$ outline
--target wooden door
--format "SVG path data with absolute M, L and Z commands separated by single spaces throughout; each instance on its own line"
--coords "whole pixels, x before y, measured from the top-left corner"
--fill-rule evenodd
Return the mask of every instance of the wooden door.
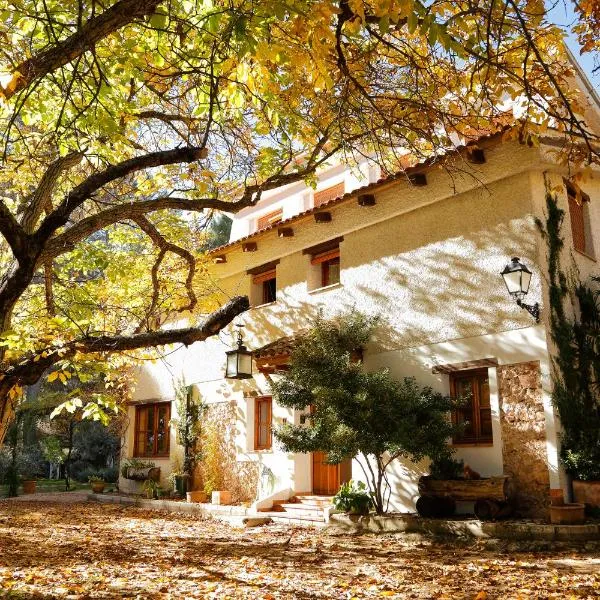
M 336 494 L 341 484 L 348 481 L 351 477 L 351 460 L 347 460 L 337 465 L 326 464 L 326 453 L 318 451 L 312 453 L 312 490 L 313 494 L 331 496 Z

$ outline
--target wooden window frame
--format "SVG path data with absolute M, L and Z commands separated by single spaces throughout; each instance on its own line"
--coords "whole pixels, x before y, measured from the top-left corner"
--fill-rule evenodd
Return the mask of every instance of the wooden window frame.
M 252 284 L 255 285 L 260 286 L 260 294 L 261 300 L 259 305 L 267 304 L 276 301 L 276 293 L 277 289 L 276 276 L 276 266 L 278 262 L 270 263 L 259 270 L 253 270 L 248 272 L 252 275 Z M 275 294 L 272 300 L 268 296 L 268 289 L 267 285 L 272 281 L 275 281 Z
M 330 266 L 334 264 L 340 264 L 340 250 L 338 246 L 313 255 L 311 259 L 311 265 L 316 265 L 320 266 L 321 272 L 321 287 L 332 285 L 330 278 Z M 338 281 L 333 283 L 339 283 L 339 279 Z
M 272 447 L 272 396 L 255 397 L 254 408 L 254 450 L 270 450 Z M 268 416 L 267 420 L 268 434 L 268 440 L 266 444 L 259 444 L 259 434 L 261 425 L 260 418 L 260 404 L 264 404 L 263 403 L 268 405 Z
M 171 408 L 171 402 L 159 402 L 136 405 L 135 410 L 135 418 L 134 441 L 133 456 L 141 458 L 160 458 L 169 457 L 170 453 L 170 430 Z M 150 408 L 154 406 L 154 419 L 152 431 L 154 439 L 153 442 L 153 450 L 152 454 L 143 454 L 138 451 L 140 438 L 140 434 L 145 433 L 151 430 L 140 430 L 140 422 L 141 412 Z M 162 406 L 167 408 L 166 428 L 167 439 L 166 444 L 166 450 L 159 454 L 157 450 L 158 438 L 158 430 L 159 410 Z
M 481 410 L 490 410 L 490 419 L 491 417 L 491 397 L 490 399 L 490 409 L 482 409 L 480 405 L 480 384 L 475 386 L 471 385 L 473 392 L 471 400 L 471 413 L 473 417 L 473 423 L 472 423 L 474 434 L 469 437 L 454 437 L 452 441 L 454 446 L 493 446 L 493 431 L 488 435 L 483 435 L 481 431 Z M 449 374 L 450 388 L 450 394 L 452 398 L 457 398 L 457 384 L 459 380 L 469 379 L 472 381 L 475 379 L 487 379 L 489 384 L 489 372 L 487 368 L 475 369 L 455 371 Z M 458 423 L 458 414 L 456 410 L 452 415 L 453 422 Z

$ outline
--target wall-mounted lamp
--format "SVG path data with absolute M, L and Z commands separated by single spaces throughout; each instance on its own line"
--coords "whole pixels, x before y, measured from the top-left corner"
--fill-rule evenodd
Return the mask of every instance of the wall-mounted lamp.
M 239 329 L 237 339 L 238 348 L 226 352 L 226 368 L 225 377 L 231 379 L 243 379 L 252 378 L 252 352 L 247 349 L 243 344 L 242 332 L 241 331 L 243 325 L 236 325 Z
M 534 317 L 536 322 L 539 323 L 540 317 L 540 311 L 538 302 L 532 305 L 527 304 L 522 301 L 527 294 L 529 289 L 532 273 L 520 260 L 518 257 L 513 257 L 511 261 L 504 269 L 501 273 L 509 293 L 516 301 L 517 305 L 526 310 Z

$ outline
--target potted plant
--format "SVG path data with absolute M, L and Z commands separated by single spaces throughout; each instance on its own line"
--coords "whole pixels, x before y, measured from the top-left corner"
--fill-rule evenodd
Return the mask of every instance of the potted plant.
M 23 494 L 34 494 L 36 491 L 36 478 L 39 473 L 38 464 L 27 454 L 23 453 L 19 458 L 18 463 L 18 469 L 23 489 Z
M 159 486 L 157 482 L 152 479 L 146 479 L 143 484 L 143 489 L 146 495 L 146 499 L 156 499 L 158 496 L 158 490 Z
M 372 499 L 365 484 L 361 481 L 355 482 L 352 480 L 342 484 L 339 490 L 333 499 L 334 507 L 338 510 L 354 515 L 367 515 L 370 509 L 373 505 Z
M 102 477 L 98 476 L 89 476 L 88 480 L 91 486 L 92 492 L 98 494 L 103 492 L 105 488 L 106 482 Z

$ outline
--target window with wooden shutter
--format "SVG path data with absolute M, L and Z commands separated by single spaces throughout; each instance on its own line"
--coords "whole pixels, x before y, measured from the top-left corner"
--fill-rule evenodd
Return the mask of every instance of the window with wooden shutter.
M 258 218 L 257 223 L 257 230 L 261 230 L 278 223 L 282 221 L 282 208 L 262 216 Z
M 338 245 L 336 248 L 314 255 L 311 260 L 311 264 L 319 266 L 321 273 L 321 283 L 322 287 L 335 284 L 340 282 L 340 251 Z
M 462 406 L 456 410 L 453 416 L 454 422 L 462 426 L 462 432 L 453 439 L 454 444 L 491 444 L 493 439 L 488 370 L 483 368 L 478 370 L 458 371 L 450 374 L 450 388 L 452 397 L 463 401 Z
M 340 183 L 335 185 L 314 193 L 314 208 L 322 205 L 343 195 L 345 191 L 345 186 L 344 181 Z
M 169 429 L 171 406 L 171 402 L 163 402 L 136 406 L 134 444 L 134 457 L 160 457 L 169 456 L 170 444 L 170 429 Z
M 574 248 L 579 252 L 586 253 L 586 240 L 585 229 L 584 206 L 583 199 L 579 198 L 573 193 L 569 191 L 568 196 L 569 211 Z
M 272 445 L 272 399 L 269 395 L 265 397 L 260 397 L 255 399 L 255 437 L 254 450 L 261 450 L 270 449 Z
M 594 249 L 589 212 L 589 196 L 582 191 L 578 186 L 569 181 L 565 180 L 567 192 L 569 213 L 571 225 L 573 244 L 575 250 L 588 256 L 594 258 Z

